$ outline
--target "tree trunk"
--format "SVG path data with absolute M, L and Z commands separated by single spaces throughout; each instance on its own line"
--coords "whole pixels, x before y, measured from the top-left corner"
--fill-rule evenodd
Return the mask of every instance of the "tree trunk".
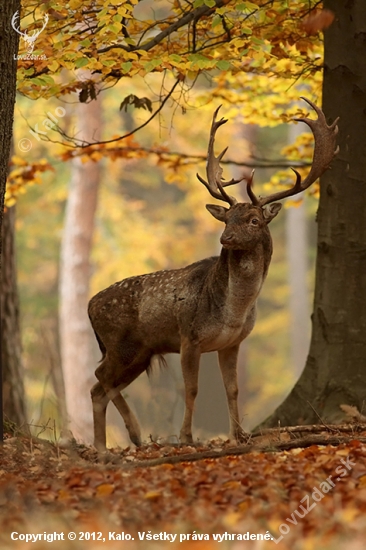
M 307 274 L 307 226 L 306 213 L 304 201 L 297 207 L 289 208 L 285 211 L 286 215 L 286 247 L 288 266 L 288 279 L 290 290 L 290 297 L 289 301 L 290 313 L 291 362 L 291 366 L 294 372 L 294 376 L 296 380 L 300 377 L 309 349 L 310 321 L 310 315 L 308 301 Z M 289 126 L 289 143 L 295 142 L 296 138 L 304 132 L 303 125 L 297 124 L 293 124 Z
M 92 350 L 93 335 L 87 313 L 87 306 L 89 298 L 89 285 L 91 273 L 90 257 L 101 168 L 99 164 L 89 160 L 85 164 L 78 157 L 72 161 L 72 170 L 61 249 L 60 280 L 60 339 L 62 366 L 65 384 L 66 406 L 71 430 L 75 438 L 91 443 L 93 434 L 91 400 L 89 391 L 94 381 Z M 101 125 L 101 107 L 99 99 L 88 104 L 82 103 L 77 106 L 77 118 L 78 138 L 92 141 L 98 139 Z
M 330 121 L 340 115 L 338 143 L 341 151 L 331 167 L 322 177 L 318 217 L 318 236 L 314 309 L 312 320 L 312 334 L 310 350 L 306 365 L 300 379 L 284 402 L 263 425 L 267 426 L 299 424 L 320 421 L 313 409 L 327 422 L 336 422 L 342 419 L 341 404 L 350 404 L 365 412 L 366 380 L 365 374 L 366 352 L 366 110 L 366 5 L 364 0 L 345 2 L 341 0 L 326 0 L 325 7 L 335 11 L 335 21 L 325 33 L 325 59 L 323 93 L 323 109 Z
M 21 343 L 19 319 L 19 302 L 17 288 L 16 267 L 14 242 L 15 238 L 15 206 L 6 210 L 3 219 L 3 249 L 2 282 L 0 294 L 0 300 L 2 316 L 1 333 L 1 348 L 3 368 L 3 407 L 5 418 L 18 426 L 24 425 L 26 421 L 24 385 L 23 378 L 23 367 L 21 357 Z
M 16 77 L 17 65 L 16 56 L 18 52 L 19 36 L 13 29 L 11 25 L 11 19 L 15 12 L 20 9 L 20 0 L 9 0 L 0 4 L 0 95 L 1 99 L 0 104 L 0 209 L 0 235 L 2 225 L 4 205 L 4 199 L 8 169 L 8 164 L 11 146 L 13 127 L 14 108 L 16 89 Z M 0 238 L 0 268 L 1 266 L 1 260 L 2 244 Z
M 286 243 L 288 266 L 288 279 L 290 290 L 290 297 L 289 301 L 290 313 L 291 362 L 291 366 L 293 370 L 295 379 L 298 379 L 302 371 L 309 350 L 310 316 L 308 301 L 307 276 L 307 249 L 306 226 L 306 213 L 304 203 L 302 203 L 297 207 L 293 207 L 286 210 Z
M 20 0 L 9 0 L 0 4 L 0 95 L 1 99 L 0 104 L 0 230 L 0 271 L 2 263 L 2 230 L 3 220 L 4 200 L 8 170 L 8 164 L 11 146 L 13 127 L 14 108 L 16 89 L 16 77 L 17 65 L 16 56 L 18 51 L 19 39 L 19 35 L 13 29 L 10 23 L 15 12 L 20 9 Z M 0 443 L 3 439 L 3 398 L 2 375 L 2 364 L 3 350 L 1 350 L 0 357 Z M 2 325 L 2 320 L 0 317 L 0 322 Z

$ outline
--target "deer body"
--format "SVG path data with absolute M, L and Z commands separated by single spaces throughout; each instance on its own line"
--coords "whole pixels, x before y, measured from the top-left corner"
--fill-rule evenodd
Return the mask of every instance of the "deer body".
M 91 391 L 93 405 L 95 444 L 98 449 L 104 450 L 106 445 L 106 406 L 111 399 L 123 418 L 131 440 L 136 446 L 141 444 L 140 428 L 134 415 L 120 392 L 149 367 L 154 356 L 180 352 L 185 391 L 185 413 L 180 435 L 181 442 L 192 443 L 191 425 L 194 403 L 197 392 L 200 354 L 216 350 L 227 396 L 230 421 L 230 438 L 241 441 L 244 433 L 240 426 L 237 402 L 238 391 L 236 369 L 239 346 L 255 326 L 256 301 L 268 271 L 272 253 L 272 242 L 268 225 L 279 212 L 281 204 L 272 201 L 303 189 L 298 173 L 295 187 L 265 199 L 257 199 L 251 189 L 249 180 L 247 188 L 252 203 L 238 203 L 224 191 L 223 187 L 238 181 L 222 182 L 219 162 L 223 154 L 216 158 L 213 154 L 214 135 L 218 127 L 226 121 L 216 122 L 216 112 L 212 123 L 207 172 L 208 183 L 201 179 L 213 196 L 229 203 L 230 208 L 214 205 L 206 205 L 210 213 L 226 225 L 221 240 L 222 248 L 220 256 L 204 259 L 181 269 L 157 272 L 125 279 L 98 293 L 89 303 L 89 316 L 103 356 L 95 374 L 98 380 Z M 322 129 L 328 139 L 327 150 L 322 165 L 324 170 L 334 155 L 335 123 L 329 128 L 321 118 Z M 304 119 L 317 137 L 319 121 Z M 312 177 L 318 177 L 319 166 Z M 308 176 L 303 185 L 310 185 Z

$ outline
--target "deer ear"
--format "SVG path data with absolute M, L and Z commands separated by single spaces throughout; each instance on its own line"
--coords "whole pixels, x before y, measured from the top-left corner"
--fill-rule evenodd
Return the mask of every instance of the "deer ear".
M 226 222 L 226 214 L 228 211 L 228 209 L 222 206 L 216 205 L 206 204 L 206 209 L 210 212 L 212 216 L 219 220 L 219 221 Z
M 266 205 L 263 209 L 263 215 L 265 220 L 267 224 L 271 222 L 277 215 L 281 209 L 283 204 L 279 203 L 273 203 L 269 205 Z

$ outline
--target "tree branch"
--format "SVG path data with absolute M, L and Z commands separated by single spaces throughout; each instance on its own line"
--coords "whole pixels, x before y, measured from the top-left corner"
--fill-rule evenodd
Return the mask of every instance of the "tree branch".
M 220 451 L 211 450 L 202 452 L 190 453 L 133 462 L 124 462 L 122 456 L 116 456 L 111 453 L 104 455 L 100 455 L 100 460 L 103 462 L 113 463 L 126 470 L 141 468 L 152 467 L 165 464 L 177 464 L 183 462 L 192 462 L 207 459 L 212 459 L 233 456 L 239 456 L 256 452 L 276 452 L 298 448 L 306 448 L 313 445 L 326 445 L 337 446 L 343 443 L 348 443 L 356 438 L 353 436 L 334 436 L 323 435 L 313 435 L 289 441 L 268 444 L 256 445 L 251 444 L 227 448 Z M 366 437 L 356 437 L 362 443 L 366 443 Z
M 174 23 L 162 31 L 157 35 L 148 41 L 146 44 L 137 46 L 133 48 L 128 48 L 121 44 L 107 46 L 98 50 L 98 53 L 104 53 L 115 48 L 123 49 L 127 51 L 133 51 L 136 49 L 147 51 L 154 47 L 167 37 L 192 21 L 197 20 L 210 13 L 217 8 L 224 6 L 227 2 L 227 0 L 215 0 L 215 7 L 209 7 L 205 5 L 199 7 L 186 14 Z

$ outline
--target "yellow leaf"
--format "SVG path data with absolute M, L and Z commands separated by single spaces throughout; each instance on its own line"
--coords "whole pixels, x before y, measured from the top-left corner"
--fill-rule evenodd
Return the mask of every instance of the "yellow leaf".
M 158 491 L 150 491 L 146 493 L 145 492 L 144 498 L 150 500 L 156 500 L 160 498 L 162 496 L 160 492 Z
M 56 60 L 54 60 L 50 63 L 48 63 L 48 68 L 52 71 L 57 71 L 60 65 Z
M 96 492 L 97 496 L 107 496 L 114 492 L 114 485 L 110 484 L 102 484 L 98 486 Z
M 246 512 L 248 510 L 249 506 L 249 501 L 243 501 L 238 504 L 238 508 L 240 511 L 241 512 Z
M 22 158 L 18 156 L 14 155 L 13 154 L 11 161 L 12 159 L 12 163 L 20 166 L 24 166 L 27 165 L 27 161 L 26 161 Z
M 354 520 L 361 512 L 357 508 L 351 507 L 353 508 L 347 508 L 342 511 L 340 515 L 341 515 L 343 522 L 348 525 L 351 525 Z
M 366 486 L 366 475 L 364 475 L 359 478 L 358 488 L 365 488 Z
M 234 480 L 230 480 L 223 484 L 223 486 L 229 489 L 241 488 L 241 484 L 240 481 Z
M 236 512 L 232 512 L 224 516 L 223 521 L 223 522 L 226 528 L 227 527 L 232 528 L 236 526 L 241 518 L 242 518 L 242 515 Z M 244 504 L 242 503 L 238 505 L 240 509 L 241 504 Z
M 337 450 L 335 454 L 341 456 L 348 456 L 350 453 L 351 452 L 347 449 L 339 449 L 341 450 Z

